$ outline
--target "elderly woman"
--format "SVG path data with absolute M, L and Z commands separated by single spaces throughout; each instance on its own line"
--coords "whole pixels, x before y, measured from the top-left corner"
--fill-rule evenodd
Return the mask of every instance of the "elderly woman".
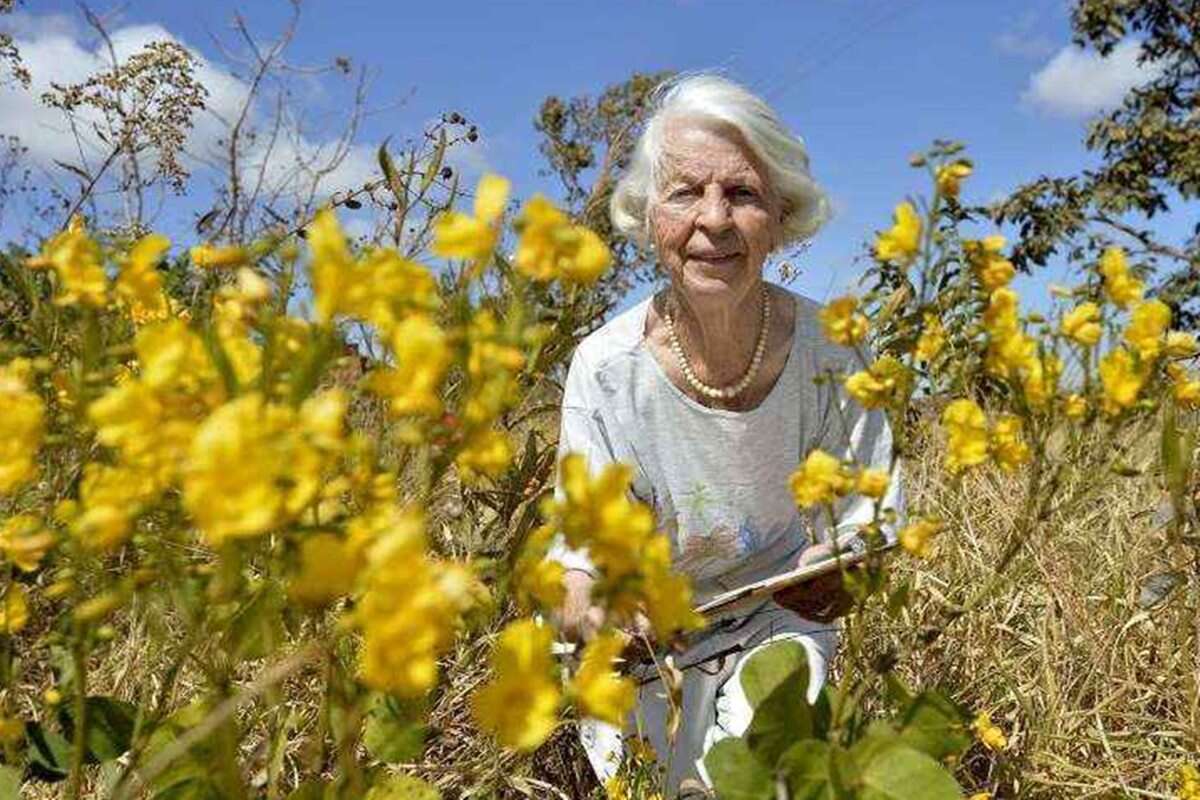
M 607 323 L 580 343 L 571 363 L 563 397 L 560 454 L 582 452 L 593 471 L 616 460 L 634 467 L 632 492 L 652 507 L 659 527 L 671 537 L 675 568 L 691 576 L 698 600 L 829 556 L 834 533 L 843 547 L 852 546 L 858 524 L 872 517 L 869 502 L 847 503 L 836 533 L 813 515 L 801 515 L 789 490 L 789 477 L 812 449 L 820 448 L 865 465 L 887 466 L 891 439 L 882 413 L 865 413 L 830 382 L 813 382 L 822 372 L 845 370 L 854 354 L 823 339 L 815 302 L 764 280 L 763 267 L 771 252 L 812 236 L 827 218 L 827 199 L 810 176 L 806 148 L 763 100 L 723 77 L 701 74 L 678 79 L 660 90 L 627 172 L 614 191 L 610 210 L 616 228 L 652 254 L 669 279 L 665 288 Z M 785 638 L 801 643 L 809 656 L 811 703 L 824 682 L 837 639 L 835 619 L 847 606 L 838 575 L 763 601 L 753 601 L 721 617 L 676 662 L 700 664 L 684 672 L 682 725 L 672 747 L 666 740 L 666 703 L 661 683 L 650 681 L 639 694 L 638 728 L 669 766 L 668 789 L 674 791 L 690 779 L 709 783 L 702 756 L 718 739 L 743 733 L 752 715 L 740 685 L 740 667 L 756 647 Z M 597 612 L 588 602 L 594 574 L 586 553 L 558 547 L 553 555 L 567 566 L 568 598 L 561 613 L 565 626 L 586 636 Z M 621 730 L 589 720 L 580 730 L 593 767 L 603 781 L 615 772 L 623 751 Z M 888 505 L 899 506 L 898 481 L 893 480 Z

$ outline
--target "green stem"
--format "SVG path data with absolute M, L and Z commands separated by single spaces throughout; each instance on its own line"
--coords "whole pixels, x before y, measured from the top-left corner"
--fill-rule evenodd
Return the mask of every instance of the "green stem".
M 86 739 L 87 720 L 86 715 L 87 667 L 85 635 L 87 628 L 76 627 L 72 644 L 72 655 L 75 673 L 75 691 L 73 701 L 74 714 L 71 761 L 68 785 L 66 796 L 74 800 L 78 800 L 81 796 Z

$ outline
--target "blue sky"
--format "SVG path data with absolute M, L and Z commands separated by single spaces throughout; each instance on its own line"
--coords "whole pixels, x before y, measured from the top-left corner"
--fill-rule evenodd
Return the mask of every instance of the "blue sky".
M 1069 174 L 1090 163 L 1082 144 L 1085 118 L 1140 76 L 1129 54 L 1102 62 L 1069 49 L 1068 5 L 1060 0 L 1010 0 L 1004 3 L 939 0 L 811 0 L 807 2 L 720 2 L 713 0 L 570 2 L 404 2 L 372 0 L 307 0 L 290 60 L 297 64 L 327 64 L 338 54 L 370 69 L 372 113 L 359 136 L 359 161 L 365 170 L 378 142 L 389 135 L 402 140 L 445 111 L 458 110 L 479 126 L 481 142 L 458 162 L 467 173 L 489 168 L 513 179 L 517 195 L 558 191 L 551 179 L 540 176 L 532 117 L 544 96 L 592 93 L 637 71 L 719 69 L 765 96 L 809 145 L 814 174 L 832 196 L 836 216 L 796 264 L 802 271 L 793 288 L 824 300 L 851 285 L 863 266 L 855 260 L 872 231 L 887 225 L 893 205 L 907 193 L 926 190 L 922 174 L 907 167 L 907 156 L 937 137 L 964 139 L 978 168 L 965 189 L 970 200 L 989 200 L 1040 174 Z M 228 69 L 212 37 L 233 41 L 229 23 L 236 9 L 266 38 L 279 29 L 289 10 L 283 0 L 211 0 L 205 3 L 133 1 L 94 8 L 108 16 L 109 30 L 163 30 L 201 55 L 217 75 Z M 67 68 L 35 47 L 58 35 L 85 54 L 97 44 L 81 26 L 75 3 L 41 0 L 5 23 L 34 55 L 35 80 Z M 342 120 L 350 84 L 345 79 L 312 81 L 300 101 L 319 128 Z M 11 128 L 42 141 L 42 129 L 19 126 L 12 99 L 0 91 L 0 134 Z M 1182 219 L 1164 229 L 1169 236 L 1183 238 Z M 169 229 L 183 223 L 168 216 L 161 223 Z M 1029 289 L 1044 294 L 1043 276 Z

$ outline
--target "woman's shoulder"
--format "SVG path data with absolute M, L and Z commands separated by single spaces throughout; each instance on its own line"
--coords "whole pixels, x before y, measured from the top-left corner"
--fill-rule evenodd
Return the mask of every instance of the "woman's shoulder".
M 611 360 L 632 354 L 641 347 L 645 317 L 651 298 L 647 297 L 629 308 L 619 313 L 582 339 L 577 346 L 574 359 L 585 362 L 595 368 L 599 368 Z

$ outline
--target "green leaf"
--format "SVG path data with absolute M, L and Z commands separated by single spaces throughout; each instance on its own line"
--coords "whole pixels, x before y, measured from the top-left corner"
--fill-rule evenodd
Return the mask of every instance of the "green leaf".
M 312 780 L 304 783 L 288 794 L 286 800 L 326 800 L 331 794 L 330 790 L 331 786 L 324 781 Z
M 727 738 L 716 743 L 704 757 L 705 767 L 721 800 L 774 800 L 775 795 L 773 775 L 769 768 L 759 760 L 750 749 L 745 740 L 738 738 Z
M 966 728 L 968 716 L 962 708 L 939 691 L 925 691 L 914 698 L 902 717 L 900 734 L 906 745 L 927 754 L 937 760 L 959 754 L 969 747 L 972 740 Z
M 423 197 L 440 171 L 446 150 L 447 140 L 445 129 L 441 128 L 438 132 L 438 141 L 430 161 L 426 164 L 423 177 L 418 192 L 418 197 Z
M 783 641 L 769 645 L 753 655 L 742 669 L 741 676 L 741 683 L 751 707 L 755 708 L 782 684 L 797 675 L 800 682 L 807 689 L 809 678 L 807 653 L 802 644 L 792 641 Z
M 366 794 L 364 800 L 440 800 L 441 796 L 437 788 L 413 775 L 394 775 L 375 785 Z
M 278 582 L 264 582 L 251 596 L 249 600 L 235 613 L 224 636 L 224 645 L 237 661 L 252 660 L 265 657 L 271 653 L 283 639 L 282 618 L 285 602 L 283 589 Z
M 748 746 L 762 762 L 768 765 L 775 765 L 780 757 L 796 740 L 814 737 L 814 727 L 811 709 L 806 699 L 807 677 L 799 671 L 795 671 L 758 705 L 745 737 Z
M 835 800 L 836 796 L 830 771 L 830 745 L 826 742 L 813 739 L 807 739 L 795 743 L 779 758 L 778 769 L 786 778 L 790 800 Z
M 130 748 L 137 715 L 137 708 L 130 703 L 105 696 L 89 696 L 84 699 L 86 718 L 85 745 L 85 763 L 99 763 L 117 758 Z M 73 704 L 67 701 L 58 708 L 58 720 L 67 739 L 73 742 L 75 725 Z
M 20 796 L 21 772 L 13 767 L 7 766 L 0 766 L 0 797 L 4 800 L 17 800 Z
M 373 756 L 383 762 L 394 763 L 412 762 L 420 758 L 424 750 L 427 727 L 425 723 L 427 704 L 423 699 L 405 700 L 379 693 L 371 702 L 366 715 L 363 738 L 364 745 Z
M 928 755 L 912 748 L 900 745 L 883 749 L 865 766 L 860 777 L 861 789 L 857 796 L 859 800 L 909 800 L 914 797 L 923 800 L 961 800 L 962 789 L 952 776 L 936 761 Z
M 35 722 L 27 722 L 25 728 L 28 758 L 31 775 L 40 780 L 48 782 L 56 782 L 65 779 L 69 771 L 71 747 L 67 740 L 57 733 Z

